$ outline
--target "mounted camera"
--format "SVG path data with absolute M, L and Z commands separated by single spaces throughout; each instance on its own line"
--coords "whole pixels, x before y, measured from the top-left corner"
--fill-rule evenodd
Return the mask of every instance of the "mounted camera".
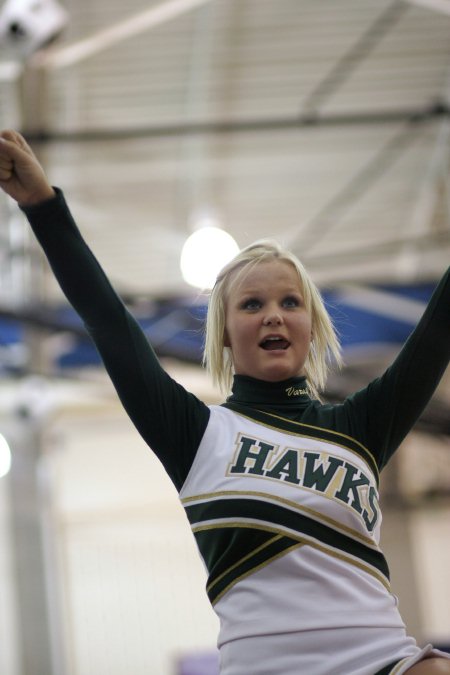
M 55 0 L 6 0 L 0 12 L 0 43 L 10 48 L 19 55 L 26 58 L 39 49 L 48 45 L 58 37 L 68 22 L 68 15 L 65 9 Z

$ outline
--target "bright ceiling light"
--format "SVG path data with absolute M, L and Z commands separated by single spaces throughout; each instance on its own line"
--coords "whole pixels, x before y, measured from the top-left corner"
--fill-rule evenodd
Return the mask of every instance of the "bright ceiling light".
M 4 476 L 9 472 L 11 465 L 11 452 L 8 444 L 4 436 L 0 434 L 0 478 Z
M 239 247 L 231 235 L 221 228 L 213 226 L 206 226 L 199 229 L 189 236 L 183 247 L 180 260 L 180 266 L 183 278 L 188 284 L 197 288 L 206 289 L 212 288 L 219 272 L 225 264 L 229 262 L 239 251 Z

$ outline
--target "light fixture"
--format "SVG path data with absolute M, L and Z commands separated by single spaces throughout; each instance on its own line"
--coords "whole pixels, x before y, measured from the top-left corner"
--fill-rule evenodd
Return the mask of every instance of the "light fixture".
M 0 478 L 4 476 L 9 472 L 11 465 L 11 452 L 8 444 L 6 440 L 2 434 L 0 434 Z
M 238 245 L 230 234 L 218 226 L 211 224 L 205 224 L 188 237 L 181 252 L 180 265 L 183 278 L 189 285 L 203 289 L 209 289 L 213 287 L 217 276 L 223 266 L 229 262 L 239 251 Z M 209 219 L 206 223 L 211 222 Z

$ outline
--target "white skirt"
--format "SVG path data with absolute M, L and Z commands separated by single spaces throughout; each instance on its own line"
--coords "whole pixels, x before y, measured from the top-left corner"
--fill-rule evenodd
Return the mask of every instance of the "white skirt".
M 450 655 L 435 649 L 430 644 L 421 650 L 413 638 L 407 636 L 405 630 L 400 628 L 385 628 L 361 627 L 306 631 L 276 635 L 264 635 L 233 640 L 222 645 L 220 649 L 220 675 L 334 675 L 374 675 L 384 667 L 391 663 L 396 662 L 391 671 L 391 675 L 402 675 L 413 665 L 425 658 L 436 656 L 450 659 Z

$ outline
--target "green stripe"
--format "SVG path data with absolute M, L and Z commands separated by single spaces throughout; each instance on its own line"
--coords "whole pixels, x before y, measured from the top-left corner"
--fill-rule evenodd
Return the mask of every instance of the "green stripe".
M 243 577 L 247 576 L 272 560 L 279 557 L 294 547 L 302 545 L 297 541 L 283 536 L 275 536 L 271 532 L 269 538 L 266 544 L 252 552 L 248 556 L 244 556 L 235 564 L 224 570 L 222 574 L 211 574 L 208 580 L 207 591 L 211 604 L 214 604 L 233 585 Z M 240 530 L 238 527 L 235 531 L 241 539 L 247 537 L 250 530 Z M 220 535 L 224 530 L 219 530 Z M 215 536 L 218 531 L 214 531 Z M 209 531 L 211 535 L 213 531 Z
M 212 528 L 194 532 L 198 547 L 201 553 L 211 577 L 216 578 L 222 574 L 239 560 L 250 555 L 256 550 L 263 546 L 274 537 L 274 533 L 256 529 L 222 528 L 216 526 Z
M 235 412 L 272 428 L 275 428 L 293 435 L 312 438 L 330 443 L 347 449 L 361 457 L 368 465 L 373 473 L 378 485 L 379 477 L 379 472 L 375 459 L 368 449 L 357 440 L 345 434 L 336 431 L 321 427 L 310 425 L 284 418 L 238 404 L 229 402 L 222 404 L 222 406 Z
M 191 505 L 184 505 L 190 524 L 197 527 L 207 522 L 217 528 L 225 527 L 225 523 L 213 522 L 224 519 L 239 523 L 244 527 L 243 519 L 248 518 L 255 522 L 255 530 L 258 524 L 268 531 L 281 528 L 288 528 L 294 532 L 293 538 L 299 538 L 310 537 L 319 542 L 334 549 L 351 555 L 377 570 L 389 581 L 389 568 L 381 551 L 373 549 L 347 535 L 338 532 L 332 528 L 303 514 L 274 503 L 256 499 L 234 498 L 230 499 L 217 499 Z M 235 560 L 241 558 L 241 550 L 236 546 Z M 287 538 L 291 535 L 283 533 Z M 214 537 L 211 531 L 212 542 Z

